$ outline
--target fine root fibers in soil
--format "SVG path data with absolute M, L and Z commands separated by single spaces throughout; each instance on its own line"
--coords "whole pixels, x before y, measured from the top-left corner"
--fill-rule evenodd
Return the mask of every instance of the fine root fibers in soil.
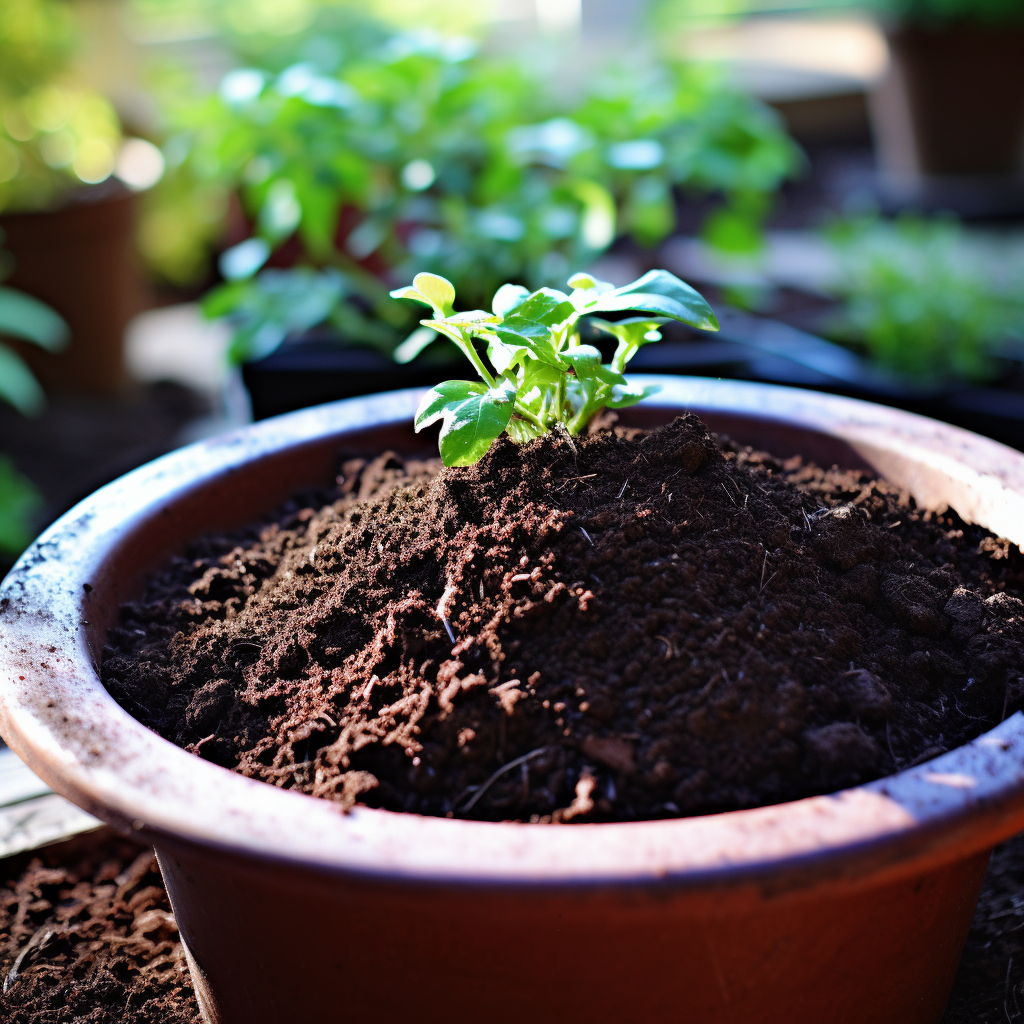
M 690 414 L 652 432 L 602 429 L 576 440 L 556 433 L 519 447 L 505 437 L 474 467 L 447 469 L 390 455 L 344 460 L 336 492 L 297 498 L 273 519 L 238 534 L 206 537 L 154 577 L 142 599 L 126 607 L 103 655 L 103 681 L 126 709 L 165 737 L 202 757 L 251 777 L 336 801 L 427 814 L 532 822 L 639 820 L 744 808 L 837 790 L 929 759 L 998 723 L 1024 700 L 1024 559 L 1016 548 L 948 513 L 925 512 L 884 482 L 863 474 L 775 459 L 714 437 Z

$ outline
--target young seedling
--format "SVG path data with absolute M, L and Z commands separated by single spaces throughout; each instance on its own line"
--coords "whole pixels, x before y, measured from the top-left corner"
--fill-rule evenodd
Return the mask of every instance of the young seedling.
M 445 466 L 469 466 L 480 459 L 503 430 L 520 443 L 548 433 L 559 424 L 571 434 L 579 434 L 598 411 L 632 406 L 659 389 L 628 384 L 622 371 L 642 345 L 662 339 L 658 327 L 673 319 L 704 330 L 719 330 L 717 321 L 708 303 L 692 288 L 665 270 L 654 270 L 620 289 L 580 272 L 569 279 L 570 294 L 546 287 L 530 293 L 526 288 L 505 283 L 493 296 L 492 311 L 454 312 L 455 289 L 447 279 L 427 272 L 416 275 L 412 286 L 392 291 L 392 297 L 414 300 L 432 308 L 433 318 L 420 323 L 450 338 L 470 360 L 481 381 L 450 380 L 433 387 L 424 398 L 414 419 L 417 432 L 441 419 L 440 452 Z M 599 349 L 580 341 L 579 325 L 586 316 L 591 326 L 618 339 L 611 363 L 603 363 Z M 592 314 L 634 311 L 649 314 L 611 322 Z M 474 344 L 474 338 L 484 343 L 490 368 Z

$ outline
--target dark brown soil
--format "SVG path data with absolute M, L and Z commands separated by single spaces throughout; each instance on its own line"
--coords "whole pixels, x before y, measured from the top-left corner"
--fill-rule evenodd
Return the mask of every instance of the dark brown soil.
M 112 840 L 84 845 L 76 854 L 60 849 L 40 852 L 27 862 L 20 857 L 0 864 L 0 1024 L 201 1024 L 181 944 L 153 853 L 126 841 Z
M 127 709 L 180 746 L 251 777 L 338 801 L 430 814 L 531 821 L 634 820 L 747 807 L 836 790 L 928 759 L 997 723 L 1024 698 L 1021 552 L 950 515 L 923 514 L 886 484 L 855 473 L 821 470 L 743 450 L 722 452 L 695 416 L 648 434 L 601 431 L 587 438 L 547 437 L 524 449 L 503 439 L 475 468 L 448 470 L 391 457 L 346 461 L 337 494 L 294 503 L 273 523 L 233 537 L 207 538 L 154 579 L 144 600 L 125 608 L 104 659 L 103 680 Z

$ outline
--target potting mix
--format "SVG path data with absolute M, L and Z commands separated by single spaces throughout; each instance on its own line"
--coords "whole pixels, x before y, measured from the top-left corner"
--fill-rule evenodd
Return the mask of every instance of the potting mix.
M 371 458 L 344 455 L 335 491 L 299 497 L 273 517 L 247 530 L 203 538 L 153 578 L 143 599 L 126 606 L 103 654 L 102 676 L 111 693 L 133 715 L 181 747 L 247 776 L 335 801 L 423 814 L 546 823 L 652 819 L 750 807 L 833 791 L 925 761 L 994 726 L 1024 700 L 1024 558 L 1016 547 L 955 516 L 918 510 L 909 496 L 863 473 L 785 461 L 716 439 L 689 414 L 651 432 L 606 427 L 573 439 L 560 430 L 520 446 L 503 434 L 476 466 L 449 468 L 388 453 Z

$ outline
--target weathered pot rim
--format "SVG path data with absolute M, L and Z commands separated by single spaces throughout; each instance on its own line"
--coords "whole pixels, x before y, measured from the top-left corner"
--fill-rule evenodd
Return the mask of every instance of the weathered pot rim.
M 324 871 L 415 882 L 534 886 L 639 885 L 805 887 L 815 879 L 851 882 L 877 871 L 900 874 L 981 851 L 1024 827 L 1024 716 L 1018 713 L 968 745 L 879 781 L 828 796 L 698 818 L 558 827 L 451 820 L 359 808 L 346 816 L 331 803 L 250 780 L 185 752 L 132 719 L 105 691 L 94 668 L 106 629 L 87 620 L 94 595 L 85 589 L 128 538 L 157 517 L 169 517 L 211 482 L 244 480 L 244 465 L 324 438 L 409 421 L 421 391 L 409 390 L 347 400 L 282 416 L 169 454 L 122 477 L 86 499 L 47 530 L 16 564 L 0 592 L 0 732 L 17 753 L 52 787 L 89 811 L 158 845 L 180 844 Z M 920 502 L 935 507 L 948 502 L 963 515 L 1018 543 L 1024 540 L 1024 455 L 988 439 L 921 417 L 860 401 L 790 388 L 698 378 L 635 377 L 663 387 L 650 406 L 771 420 L 840 439 L 891 478 L 902 481 Z

